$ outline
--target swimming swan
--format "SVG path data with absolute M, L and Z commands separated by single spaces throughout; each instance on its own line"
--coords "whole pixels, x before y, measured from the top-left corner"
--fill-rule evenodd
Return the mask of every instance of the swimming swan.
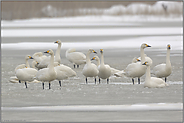
M 54 59 L 54 61 L 60 63 L 61 61 L 60 56 L 61 42 L 62 41 L 58 40 L 55 42 L 53 42 L 58 44 L 58 45 Z M 39 62 L 37 61 L 39 63 L 38 66 L 39 69 L 46 68 L 50 63 L 50 55 L 49 57 L 45 57 L 44 59 Z
M 51 55 L 49 66 L 48 68 L 44 68 L 39 70 L 36 75 L 36 79 L 40 81 L 42 81 L 43 88 L 44 90 L 44 82 L 49 82 L 49 90 L 50 88 L 50 84 L 51 86 L 50 82 L 56 79 L 56 76 L 57 74 L 54 68 L 54 52 L 50 49 L 51 50 L 47 50 L 47 51 L 43 53 L 47 53 Z
M 86 78 L 86 85 L 87 83 L 87 77 L 94 77 L 95 79 L 95 85 L 96 83 L 96 75 L 97 77 L 99 72 L 97 66 L 95 64 L 91 63 L 90 58 L 90 54 L 92 53 L 96 53 L 93 49 L 89 49 L 86 56 L 86 63 L 82 71 L 83 74 Z
M 109 78 L 111 75 L 111 69 L 109 65 L 108 64 L 104 64 L 104 60 L 103 49 L 100 49 L 101 55 L 101 62 L 99 66 L 98 65 L 99 74 L 98 72 L 99 82 L 100 84 L 100 78 L 103 79 L 107 79 L 107 85 L 109 82 Z
M 76 64 L 78 68 L 79 66 L 79 65 L 87 63 L 86 62 L 86 57 L 84 53 L 80 52 L 75 52 L 77 51 L 73 48 L 67 50 L 65 55 L 68 60 L 72 63 L 74 64 L 74 69 Z
M 140 50 L 141 62 L 132 63 L 127 66 L 122 72 L 121 70 L 121 73 L 128 77 L 132 78 L 133 85 L 134 83 L 134 78 L 138 77 L 138 84 L 140 84 L 140 77 L 144 75 L 146 71 L 146 66 L 141 65 L 145 62 L 144 48 L 148 47 L 152 47 L 148 45 L 144 43 L 143 43 L 140 48 Z M 117 75 L 116 73 L 115 75 Z
M 150 72 L 150 64 L 148 62 L 144 62 L 146 63 L 142 64 L 147 66 L 146 75 L 144 86 L 144 87 L 155 88 L 159 88 L 164 87 L 169 85 L 165 83 L 161 78 L 151 77 Z
M 160 78 L 165 77 L 165 81 L 165 83 L 167 78 L 166 77 L 167 77 L 171 74 L 172 70 L 170 59 L 170 51 L 171 47 L 168 43 L 167 48 L 166 63 L 165 65 L 165 63 L 161 64 L 158 65 L 153 68 L 153 73 L 156 77 Z
M 34 80 L 36 76 L 37 72 L 37 70 L 33 68 L 30 68 L 26 66 L 26 68 L 21 69 L 17 69 L 16 72 L 16 74 L 15 74 L 19 81 L 24 81 L 25 83 L 26 89 L 27 87 L 27 82 L 30 82 Z M 26 63 L 29 67 L 29 64 L 27 58 L 31 59 L 33 58 L 27 55 L 26 57 L 27 63 Z

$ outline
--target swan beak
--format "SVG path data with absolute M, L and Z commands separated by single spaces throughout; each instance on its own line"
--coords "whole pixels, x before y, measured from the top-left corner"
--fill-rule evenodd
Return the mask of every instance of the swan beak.
M 95 60 L 95 57 L 94 57 L 90 60 Z
M 101 54 L 103 51 L 103 49 L 100 49 Z
M 146 44 L 146 47 L 151 47 L 151 46 Z
M 57 41 L 53 43 L 58 43 L 58 41 Z
M 170 45 L 168 45 L 168 49 L 171 49 Z
M 92 52 L 97 54 L 97 52 L 93 50 L 94 51 Z
M 29 59 L 33 59 L 30 55 L 29 58 Z
M 146 62 L 141 65 L 146 65 L 148 63 Z
M 45 53 L 49 53 L 49 49 L 48 51 L 43 52 Z
M 141 61 L 142 60 L 137 59 L 137 61 Z

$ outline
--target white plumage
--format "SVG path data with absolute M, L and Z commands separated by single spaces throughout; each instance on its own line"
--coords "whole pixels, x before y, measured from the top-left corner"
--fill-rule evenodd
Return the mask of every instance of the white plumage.
M 44 82 L 49 82 L 49 90 L 50 88 L 50 82 L 56 79 L 56 76 L 57 74 L 54 68 L 54 53 L 51 49 L 43 53 L 47 53 L 51 55 L 49 66 L 48 68 L 44 68 L 39 70 L 36 75 L 36 79 L 40 81 L 42 81 L 43 87 L 44 90 Z
M 161 78 L 151 77 L 150 72 L 150 66 L 149 62 L 144 62 L 146 63 L 142 64 L 147 66 L 146 75 L 144 86 L 144 87 L 155 88 L 159 88 L 164 87 L 169 85 L 165 83 Z
M 90 58 L 89 58 L 91 53 L 94 52 L 92 53 L 96 53 L 93 49 L 89 49 L 87 54 L 86 57 L 86 63 L 82 71 L 83 74 L 86 78 L 86 85 L 87 83 L 87 77 L 94 77 L 95 79 L 95 85 L 96 83 L 96 75 L 97 77 L 99 72 L 97 66 L 95 64 L 91 63 Z
M 84 53 L 80 52 L 75 52 L 77 51 L 73 48 L 67 50 L 65 56 L 66 54 L 66 57 L 70 62 L 74 64 L 74 69 L 76 64 L 78 68 L 79 66 L 79 65 L 87 63 L 86 62 L 86 57 Z
M 160 78 L 165 77 L 165 83 L 166 81 L 166 77 L 167 77 L 171 74 L 172 70 L 170 59 L 170 46 L 168 43 L 167 48 L 166 63 L 167 64 L 163 63 L 158 65 L 153 68 L 153 73 L 156 77 Z

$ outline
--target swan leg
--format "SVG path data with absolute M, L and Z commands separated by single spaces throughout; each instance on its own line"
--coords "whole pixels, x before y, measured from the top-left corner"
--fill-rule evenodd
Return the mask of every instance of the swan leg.
M 107 79 L 107 84 L 109 84 L 109 79 Z
M 61 81 L 59 81 L 59 84 L 61 88 Z
M 74 67 L 75 69 L 75 65 L 74 63 Z
M 44 82 L 42 82 L 43 90 L 44 88 Z
M 138 78 L 138 84 L 140 84 L 140 78 Z
M 25 85 L 27 89 L 27 82 L 25 82 Z
M 21 83 L 20 79 L 19 82 L 20 83 Z
M 100 83 L 100 77 L 99 79 L 99 85 Z
M 167 79 L 165 76 L 165 83 Z
M 87 76 L 86 78 L 86 85 L 87 83 Z
M 134 84 L 134 79 L 132 78 L 133 86 Z
M 96 83 L 96 77 L 95 79 L 95 85 Z
M 49 81 L 49 89 L 51 89 L 51 86 L 50 88 L 51 84 Z
M 79 65 L 77 65 L 77 68 L 79 68 Z

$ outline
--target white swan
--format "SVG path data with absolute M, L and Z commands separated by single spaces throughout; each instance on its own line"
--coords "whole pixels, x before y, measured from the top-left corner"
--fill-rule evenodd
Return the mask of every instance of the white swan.
M 161 78 L 151 77 L 150 72 L 150 64 L 148 62 L 144 62 L 146 63 L 142 64 L 147 66 L 146 75 L 144 86 L 144 87 L 155 88 L 159 88 L 164 87 L 169 85 L 165 83 Z
M 55 67 L 54 68 L 57 74 L 56 79 L 56 80 L 60 81 L 59 82 L 61 88 L 61 80 L 68 79 L 69 77 L 73 77 L 76 76 L 76 72 L 69 67 L 65 65 L 61 64 L 59 64 Z
M 44 68 L 39 70 L 36 75 L 36 79 L 40 81 L 42 81 L 43 88 L 44 90 L 44 82 L 49 82 L 49 90 L 50 88 L 50 84 L 51 86 L 50 82 L 56 79 L 56 76 L 57 74 L 54 68 L 54 53 L 51 49 L 43 53 L 47 53 L 51 55 L 49 66 L 48 68 Z
M 26 89 L 27 87 L 27 82 L 31 82 L 34 81 L 34 80 L 36 76 L 37 70 L 33 68 L 29 68 L 29 64 L 27 58 L 31 59 L 33 58 L 27 55 L 26 58 L 26 64 L 27 64 L 26 68 L 21 69 L 17 69 L 16 72 L 16 74 L 15 74 L 19 81 L 24 81 L 25 83 Z
M 100 64 L 100 60 L 98 56 L 94 56 L 91 60 L 96 60 L 97 64 L 97 68 Z M 113 75 L 118 72 L 119 72 L 121 71 L 114 68 L 110 67 L 111 71 L 111 75 Z
M 75 52 L 77 51 L 73 48 L 67 50 L 65 55 L 68 60 L 72 63 L 74 64 L 74 69 L 76 64 L 78 68 L 79 66 L 79 65 L 87 63 L 86 62 L 86 57 L 84 53 L 80 52 Z
M 152 59 L 145 54 L 144 53 L 145 57 L 145 61 L 149 62 L 150 66 L 154 63 L 153 62 Z M 139 59 L 141 62 L 141 57 L 136 58 Z
M 86 63 L 82 71 L 83 75 L 86 77 L 86 85 L 87 83 L 87 77 L 94 77 L 95 79 L 95 85 L 96 83 L 96 75 L 97 77 L 99 72 L 97 66 L 95 64 L 91 63 L 90 58 L 90 54 L 93 53 L 91 52 L 96 53 L 93 49 L 89 49 L 86 56 Z
M 37 65 L 38 69 L 46 68 L 49 64 L 50 62 L 50 56 L 48 57 L 46 57 L 39 62 L 37 61 L 39 64 Z M 58 44 L 58 45 L 54 59 L 54 61 L 60 63 L 61 61 L 60 56 L 61 42 L 62 41 L 58 40 L 55 42 L 53 42 Z
M 99 82 L 100 84 L 100 78 L 103 79 L 107 79 L 107 85 L 109 82 L 109 78 L 111 75 L 111 70 L 109 65 L 108 64 L 104 64 L 104 60 L 103 49 L 100 49 L 101 55 L 101 62 L 99 66 L 98 65 L 99 74 L 98 72 Z
M 165 65 L 165 63 L 161 64 L 158 65 L 153 68 L 153 73 L 156 77 L 160 78 L 165 77 L 165 83 L 166 81 L 166 77 L 167 77 L 171 74 L 172 70 L 170 59 L 170 51 L 171 47 L 168 43 L 167 48 L 166 63 Z
M 140 48 L 141 62 L 132 63 L 130 64 L 122 71 L 120 72 L 122 73 L 126 76 L 132 78 L 133 85 L 134 83 L 134 78 L 138 77 L 138 84 L 140 84 L 140 77 L 144 75 L 146 71 L 146 66 L 141 65 L 145 62 L 144 48 L 148 47 L 152 47 L 148 45 L 144 43 L 143 43 Z M 117 75 L 119 74 L 114 74 Z

